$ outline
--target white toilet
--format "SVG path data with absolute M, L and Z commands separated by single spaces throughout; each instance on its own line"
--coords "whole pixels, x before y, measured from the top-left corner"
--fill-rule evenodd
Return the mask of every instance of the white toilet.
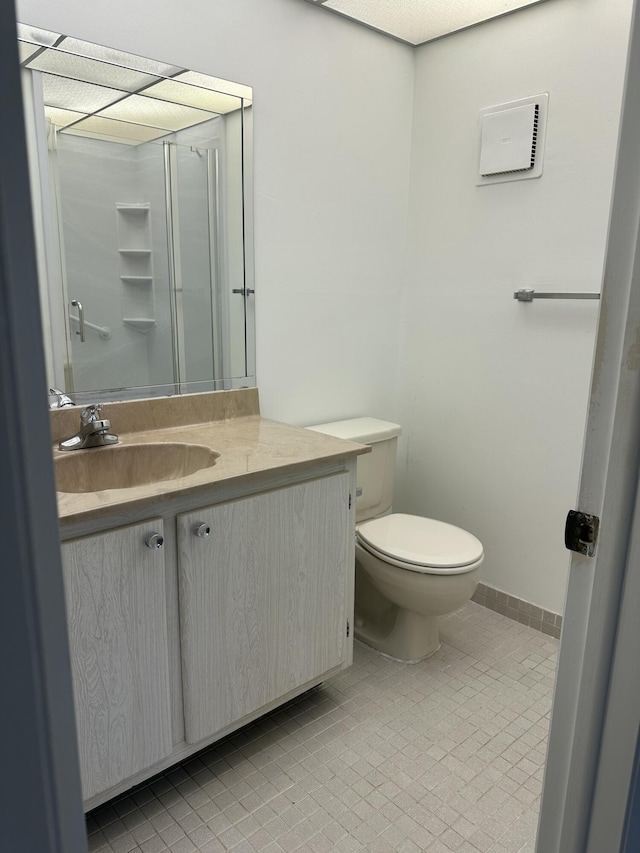
M 357 463 L 355 637 L 388 656 L 407 662 L 416 662 L 434 653 L 440 647 L 437 617 L 453 612 L 471 598 L 478 584 L 479 570 L 484 558 L 482 544 L 475 536 L 453 525 L 423 517 L 391 512 L 397 441 L 401 429 L 399 425 L 371 418 L 358 418 L 311 426 L 309 429 L 370 446 L 372 451 L 359 457 Z

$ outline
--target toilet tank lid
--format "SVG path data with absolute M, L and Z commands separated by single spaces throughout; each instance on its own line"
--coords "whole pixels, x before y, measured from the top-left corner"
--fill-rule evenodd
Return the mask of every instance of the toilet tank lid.
M 362 417 L 309 426 L 308 429 L 336 437 L 363 444 L 371 444 L 391 439 L 401 434 L 401 426 L 391 422 L 368 417 Z

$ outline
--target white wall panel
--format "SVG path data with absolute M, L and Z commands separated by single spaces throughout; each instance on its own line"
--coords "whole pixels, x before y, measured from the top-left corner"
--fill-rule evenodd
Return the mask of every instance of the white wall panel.
M 469 529 L 484 542 L 486 557 L 482 572 L 484 582 L 557 613 L 562 610 L 569 559 L 563 545 L 564 519 L 576 496 L 598 308 L 598 302 L 515 302 L 512 295 L 516 289 L 600 291 L 631 6 L 630 0 L 554 0 L 421 48 L 417 54 L 409 227 L 409 264 L 403 321 L 399 420 L 406 427 L 396 508 L 440 517 Z M 539 179 L 477 187 L 477 120 L 480 109 L 549 91 L 549 106 L 543 176 Z

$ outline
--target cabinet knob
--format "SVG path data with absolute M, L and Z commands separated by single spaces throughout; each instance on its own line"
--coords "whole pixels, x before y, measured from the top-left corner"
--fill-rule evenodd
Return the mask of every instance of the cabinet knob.
M 201 523 L 195 525 L 193 529 L 193 533 L 198 537 L 203 538 L 209 537 L 210 533 L 210 527 L 205 523 Z
M 162 535 L 158 533 L 152 533 L 146 538 L 145 542 L 146 546 L 152 549 L 158 549 L 162 547 L 164 543 L 164 540 Z

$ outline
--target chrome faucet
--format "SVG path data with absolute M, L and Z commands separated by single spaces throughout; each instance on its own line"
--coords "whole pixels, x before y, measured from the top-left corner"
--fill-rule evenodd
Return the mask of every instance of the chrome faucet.
M 99 419 L 99 414 L 103 406 L 92 404 L 81 410 L 81 424 L 78 433 L 59 443 L 59 450 L 72 450 L 106 446 L 116 444 L 119 440 L 117 435 L 109 433 L 112 423 L 107 419 Z
M 51 403 L 51 408 L 60 408 L 67 407 L 75 405 L 74 401 L 64 392 L 57 388 L 53 387 L 49 389 L 49 393 L 56 396 L 56 400 L 52 405 Z

